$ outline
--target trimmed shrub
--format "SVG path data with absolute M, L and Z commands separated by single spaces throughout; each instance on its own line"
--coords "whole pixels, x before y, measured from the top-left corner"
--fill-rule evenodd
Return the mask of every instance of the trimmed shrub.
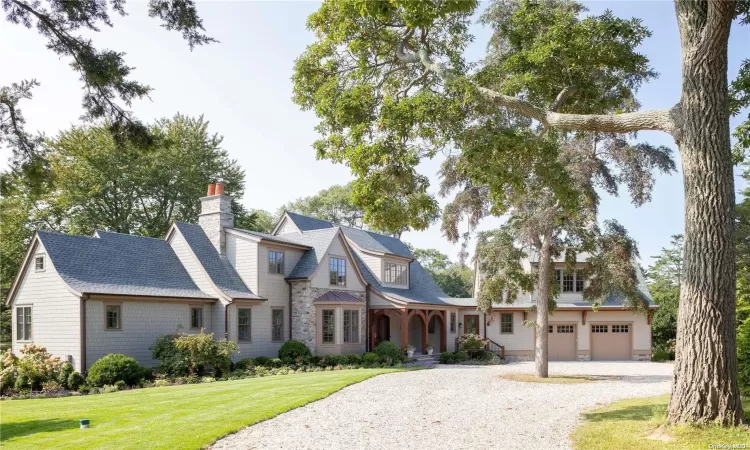
M 173 343 L 177 349 L 186 353 L 188 357 L 188 370 L 190 374 L 194 376 L 209 371 L 216 375 L 229 373 L 231 366 L 231 355 L 238 352 L 237 343 L 228 339 L 214 340 L 214 333 L 205 334 L 202 328 L 199 334 L 178 334 Z
M 359 365 L 362 363 L 362 359 L 361 355 L 357 354 L 351 354 L 347 356 L 347 363 L 350 365 Z
M 133 358 L 120 354 L 108 354 L 97 361 L 91 366 L 86 380 L 89 385 L 94 386 L 114 385 L 116 382 L 121 380 L 129 386 L 136 385 L 143 376 L 144 370 Z
M 348 358 L 342 355 L 331 355 L 325 357 L 322 363 L 326 367 L 330 366 L 334 366 L 347 364 Z
M 84 378 L 79 372 L 73 371 L 75 372 L 70 373 L 66 382 L 67 388 L 74 391 L 79 389 L 84 383 Z
M 117 388 L 118 391 L 124 390 L 128 387 L 126 383 L 122 380 L 120 380 L 114 383 L 114 387 Z
M 379 355 L 382 361 L 387 364 L 394 364 L 403 360 L 403 352 L 398 345 L 388 341 L 384 341 L 379 344 L 375 349 L 375 353 Z
M 281 367 L 284 365 L 283 361 L 279 358 L 274 358 L 272 359 L 271 359 L 270 363 L 272 367 L 277 368 Z
M 254 358 L 254 366 L 270 367 L 271 365 L 271 359 L 267 357 L 261 356 Z
M 312 355 L 310 349 L 303 343 L 299 341 L 295 340 L 290 340 L 285 342 L 282 346 L 279 351 L 279 358 L 290 358 L 293 360 L 300 358 L 310 357 Z
M 74 370 L 73 365 L 68 362 L 63 362 L 59 369 L 59 372 L 57 377 L 57 381 L 62 385 L 66 387 L 67 385 L 67 381 L 69 376 Z
M 468 352 L 463 350 L 460 350 L 454 353 L 454 359 L 456 363 L 464 362 L 469 360 L 470 356 Z
M 363 364 L 369 366 L 376 365 L 380 364 L 381 360 L 380 356 L 378 354 L 370 352 L 366 352 L 362 357 L 362 360 Z
M 30 344 L 24 346 L 20 351 L 20 358 L 8 350 L 0 360 L 0 392 L 11 388 L 28 391 L 41 389 L 42 383 L 50 381 L 59 381 L 61 369 L 64 364 L 59 358 L 48 353 L 46 348 L 38 345 Z
M 234 363 L 234 370 L 246 370 L 254 365 L 253 360 L 252 358 L 243 358 Z
M 188 357 L 187 353 L 177 348 L 175 345 L 176 334 L 166 334 L 158 337 L 150 349 L 152 353 L 152 358 L 161 362 L 157 370 L 172 376 L 182 376 L 187 375 L 189 371 L 188 364 Z
M 455 354 L 451 352 L 445 352 L 440 354 L 439 361 L 442 364 L 454 364 L 455 362 Z

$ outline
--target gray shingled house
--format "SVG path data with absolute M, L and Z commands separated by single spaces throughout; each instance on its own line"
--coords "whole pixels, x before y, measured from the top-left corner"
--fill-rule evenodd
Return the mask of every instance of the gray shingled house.
M 360 353 L 386 340 L 422 351 L 431 346 L 436 353 L 453 350 L 458 333 L 478 332 L 507 348 L 509 356 L 526 357 L 533 355 L 533 332 L 521 324 L 525 319 L 533 320 L 532 302 L 515 305 L 497 305 L 489 315 L 477 311 L 473 299 L 449 299 L 399 239 L 287 212 L 270 235 L 234 228 L 230 197 L 224 194 L 222 184 L 210 185 L 207 196 L 200 199 L 202 206 L 198 224 L 174 223 L 163 240 L 99 231 L 90 237 L 37 231 L 6 301 L 14 309 L 13 351 L 29 343 L 46 346 L 51 353 L 69 359 L 77 370 L 85 370 L 107 353 L 124 353 L 147 365 L 154 365 L 149 348 L 161 334 L 204 330 L 237 342 L 240 350 L 237 358 L 252 356 L 276 356 L 283 342 L 292 338 L 305 342 L 316 355 Z M 650 316 L 638 316 L 617 305 L 596 312 L 580 302 L 567 309 L 564 304 L 550 321 L 561 344 L 558 359 L 639 358 L 650 354 Z M 616 348 L 615 352 L 602 352 L 601 348 Z M 572 279 L 573 290 L 579 285 Z

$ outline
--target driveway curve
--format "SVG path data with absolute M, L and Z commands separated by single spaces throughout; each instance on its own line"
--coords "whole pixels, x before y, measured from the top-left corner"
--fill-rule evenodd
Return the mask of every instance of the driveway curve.
M 671 364 L 641 362 L 550 362 L 550 374 L 600 375 L 612 377 L 608 380 L 576 384 L 546 384 L 509 381 L 499 375 L 511 373 L 533 373 L 533 363 L 523 362 L 497 366 L 439 366 L 435 369 L 382 375 L 348 387 L 326 398 L 242 430 L 215 443 L 213 449 L 377 449 L 387 448 L 410 449 L 502 449 L 535 448 L 570 449 L 569 436 L 576 426 L 583 411 L 624 398 L 645 397 L 668 393 L 673 369 Z

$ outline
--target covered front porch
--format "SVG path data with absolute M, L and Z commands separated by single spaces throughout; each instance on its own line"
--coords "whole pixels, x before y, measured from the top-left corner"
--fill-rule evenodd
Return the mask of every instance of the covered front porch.
M 417 353 L 427 353 L 428 344 L 432 346 L 434 353 L 447 352 L 448 313 L 443 310 L 396 308 L 384 308 L 382 309 L 369 309 L 369 351 L 373 350 L 380 342 L 389 341 L 398 345 L 404 350 L 408 343 L 415 347 Z

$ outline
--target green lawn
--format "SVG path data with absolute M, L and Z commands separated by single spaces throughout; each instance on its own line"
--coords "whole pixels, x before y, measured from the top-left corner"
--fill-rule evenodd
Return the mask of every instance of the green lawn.
M 727 429 L 714 426 L 682 426 L 664 427 L 668 396 L 650 398 L 620 401 L 583 415 L 587 421 L 573 433 L 572 438 L 576 449 L 594 449 L 633 448 L 648 450 L 653 449 L 707 449 L 711 445 L 728 444 L 730 449 L 734 443 L 750 448 L 750 428 L 744 427 Z M 743 398 L 743 402 L 746 418 L 750 420 L 750 398 Z
M 197 449 L 206 446 L 224 435 L 326 396 L 344 387 L 376 375 L 396 371 L 392 369 L 363 369 L 310 373 L 201 384 L 142 389 L 109 394 L 43 399 L 0 401 L 0 448 L 108 449 Z M 83 418 L 91 419 L 91 429 L 80 429 L 78 421 Z

